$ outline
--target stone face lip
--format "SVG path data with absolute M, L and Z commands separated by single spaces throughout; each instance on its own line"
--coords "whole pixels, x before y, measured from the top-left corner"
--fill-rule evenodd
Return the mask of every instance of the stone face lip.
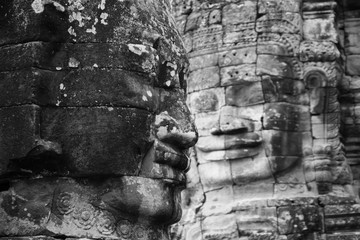
M 211 137 L 207 137 L 205 141 L 202 141 L 202 138 L 200 138 L 198 144 L 197 143 L 197 148 L 204 152 L 209 152 L 213 151 L 234 149 L 250 148 L 258 146 L 263 142 L 262 138 L 256 133 L 240 133 L 242 134 L 227 135 L 223 135 L 222 140 L 224 141 L 213 141 L 210 145 L 209 142 L 212 141 Z

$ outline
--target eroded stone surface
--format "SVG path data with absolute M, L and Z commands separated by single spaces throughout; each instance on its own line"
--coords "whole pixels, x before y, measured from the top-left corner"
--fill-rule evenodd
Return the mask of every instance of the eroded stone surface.
M 197 19 L 196 27 L 181 32 L 185 42 L 196 42 L 196 47 L 188 48 L 191 72 L 187 79 L 189 86 L 201 80 L 204 90 L 197 88 L 195 96 L 188 99 L 189 106 L 199 106 L 191 109 L 200 133 L 199 143 L 195 146 L 199 185 L 196 192 L 192 187 L 190 193 L 203 194 L 203 202 L 192 207 L 190 202 L 186 207 L 192 209 L 191 222 L 186 217 L 173 229 L 174 239 L 188 239 L 187 229 L 191 228 L 197 239 L 310 239 L 331 239 L 338 235 L 356 239 L 356 234 L 343 232 L 357 228 L 357 210 L 347 210 L 332 216 L 323 215 L 327 207 L 335 205 L 333 209 L 342 209 L 354 204 L 358 198 L 359 180 L 353 182 L 359 173 L 358 148 L 359 102 L 357 77 L 358 37 L 358 6 L 352 1 L 252 1 L 248 0 L 220 1 L 184 1 L 178 0 L 174 2 L 177 23 L 181 26 L 185 19 L 192 22 L 195 15 Z M 210 68 L 219 68 L 219 75 L 215 74 L 205 84 L 204 79 Z M 231 217 L 236 218 L 237 228 L 232 221 L 228 221 Z M 354 103 L 343 107 L 339 102 Z M 353 76 L 344 78 L 344 73 Z
M 141 239 L 146 240 L 169 239 L 167 227 L 181 218 L 180 193 L 186 182 L 185 172 L 190 166 L 187 149 L 197 142 L 197 133 L 185 102 L 186 83 L 184 79 L 188 66 L 185 50 L 171 15 L 170 1 L 68 0 L 50 1 L 34 0 L 30 1 L 17 0 L 0 3 L 0 55 L 0 83 L 2 90 L 0 103 L 0 238 L 26 240 L 39 239 Z M 195 25 L 189 21 L 186 28 L 195 29 Z M 193 107 L 201 109 L 204 104 L 200 102 Z M 203 89 L 200 82 L 196 90 Z M 208 76 L 214 75 L 210 70 Z

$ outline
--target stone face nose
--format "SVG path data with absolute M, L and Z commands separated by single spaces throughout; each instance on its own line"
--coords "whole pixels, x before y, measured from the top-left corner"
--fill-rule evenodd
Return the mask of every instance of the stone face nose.
M 220 111 L 218 123 L 215 127 L 210 130 L 211 135 L 229 134 L 233 134 L 247 132 L 252 132 L 255 130 L 255 126 L 254 121 L 245 116 L 237 111 L 234 111 L 234 108 L 222 108 Z
M 171 116 L 166 112 L 162 112 L 156 116 L 155 122 L 155 126 L 156 136 L 160 141 L 170 144 L 180 149 L 186 149 L 194 146 L 198 139 L 198 135 L 195 126 L 192 122 L 187 124 L 186 128 L 176 119 Z

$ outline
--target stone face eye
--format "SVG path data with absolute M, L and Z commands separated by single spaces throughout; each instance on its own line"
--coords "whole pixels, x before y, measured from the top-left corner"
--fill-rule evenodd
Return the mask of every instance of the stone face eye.
M 211 91 L 202 91 L 204 92 L 197 93 L 193 93 L 190 98 L 191 106 L 192 110 L 196 112 L 206 112 L 217 111 L 219 108 L 219 101 L 218 97 L 215 92 Z

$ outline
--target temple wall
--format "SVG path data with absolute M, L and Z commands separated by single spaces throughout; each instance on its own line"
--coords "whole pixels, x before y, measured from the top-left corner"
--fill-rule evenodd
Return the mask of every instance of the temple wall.
M 199 140 L 192 152 L 192 166 L 188 174 L 188 187 L 183 193 L 183 216 L 181 221 L 172 228 L 173 239 L 359 239 L 358 171 L 357 162 L 360 147 L 357 140 L 356 101 L 358 66 L 356 55 L 358 29 L 356 23 L 356 12 L 350 1 L 275 1 L 255 0 L 211 1 L 179 1 L 173 1 L 178 28 L 183 37 L 190 61 L 189 72 L 187 77 L 188 103 L 199 132 Z

